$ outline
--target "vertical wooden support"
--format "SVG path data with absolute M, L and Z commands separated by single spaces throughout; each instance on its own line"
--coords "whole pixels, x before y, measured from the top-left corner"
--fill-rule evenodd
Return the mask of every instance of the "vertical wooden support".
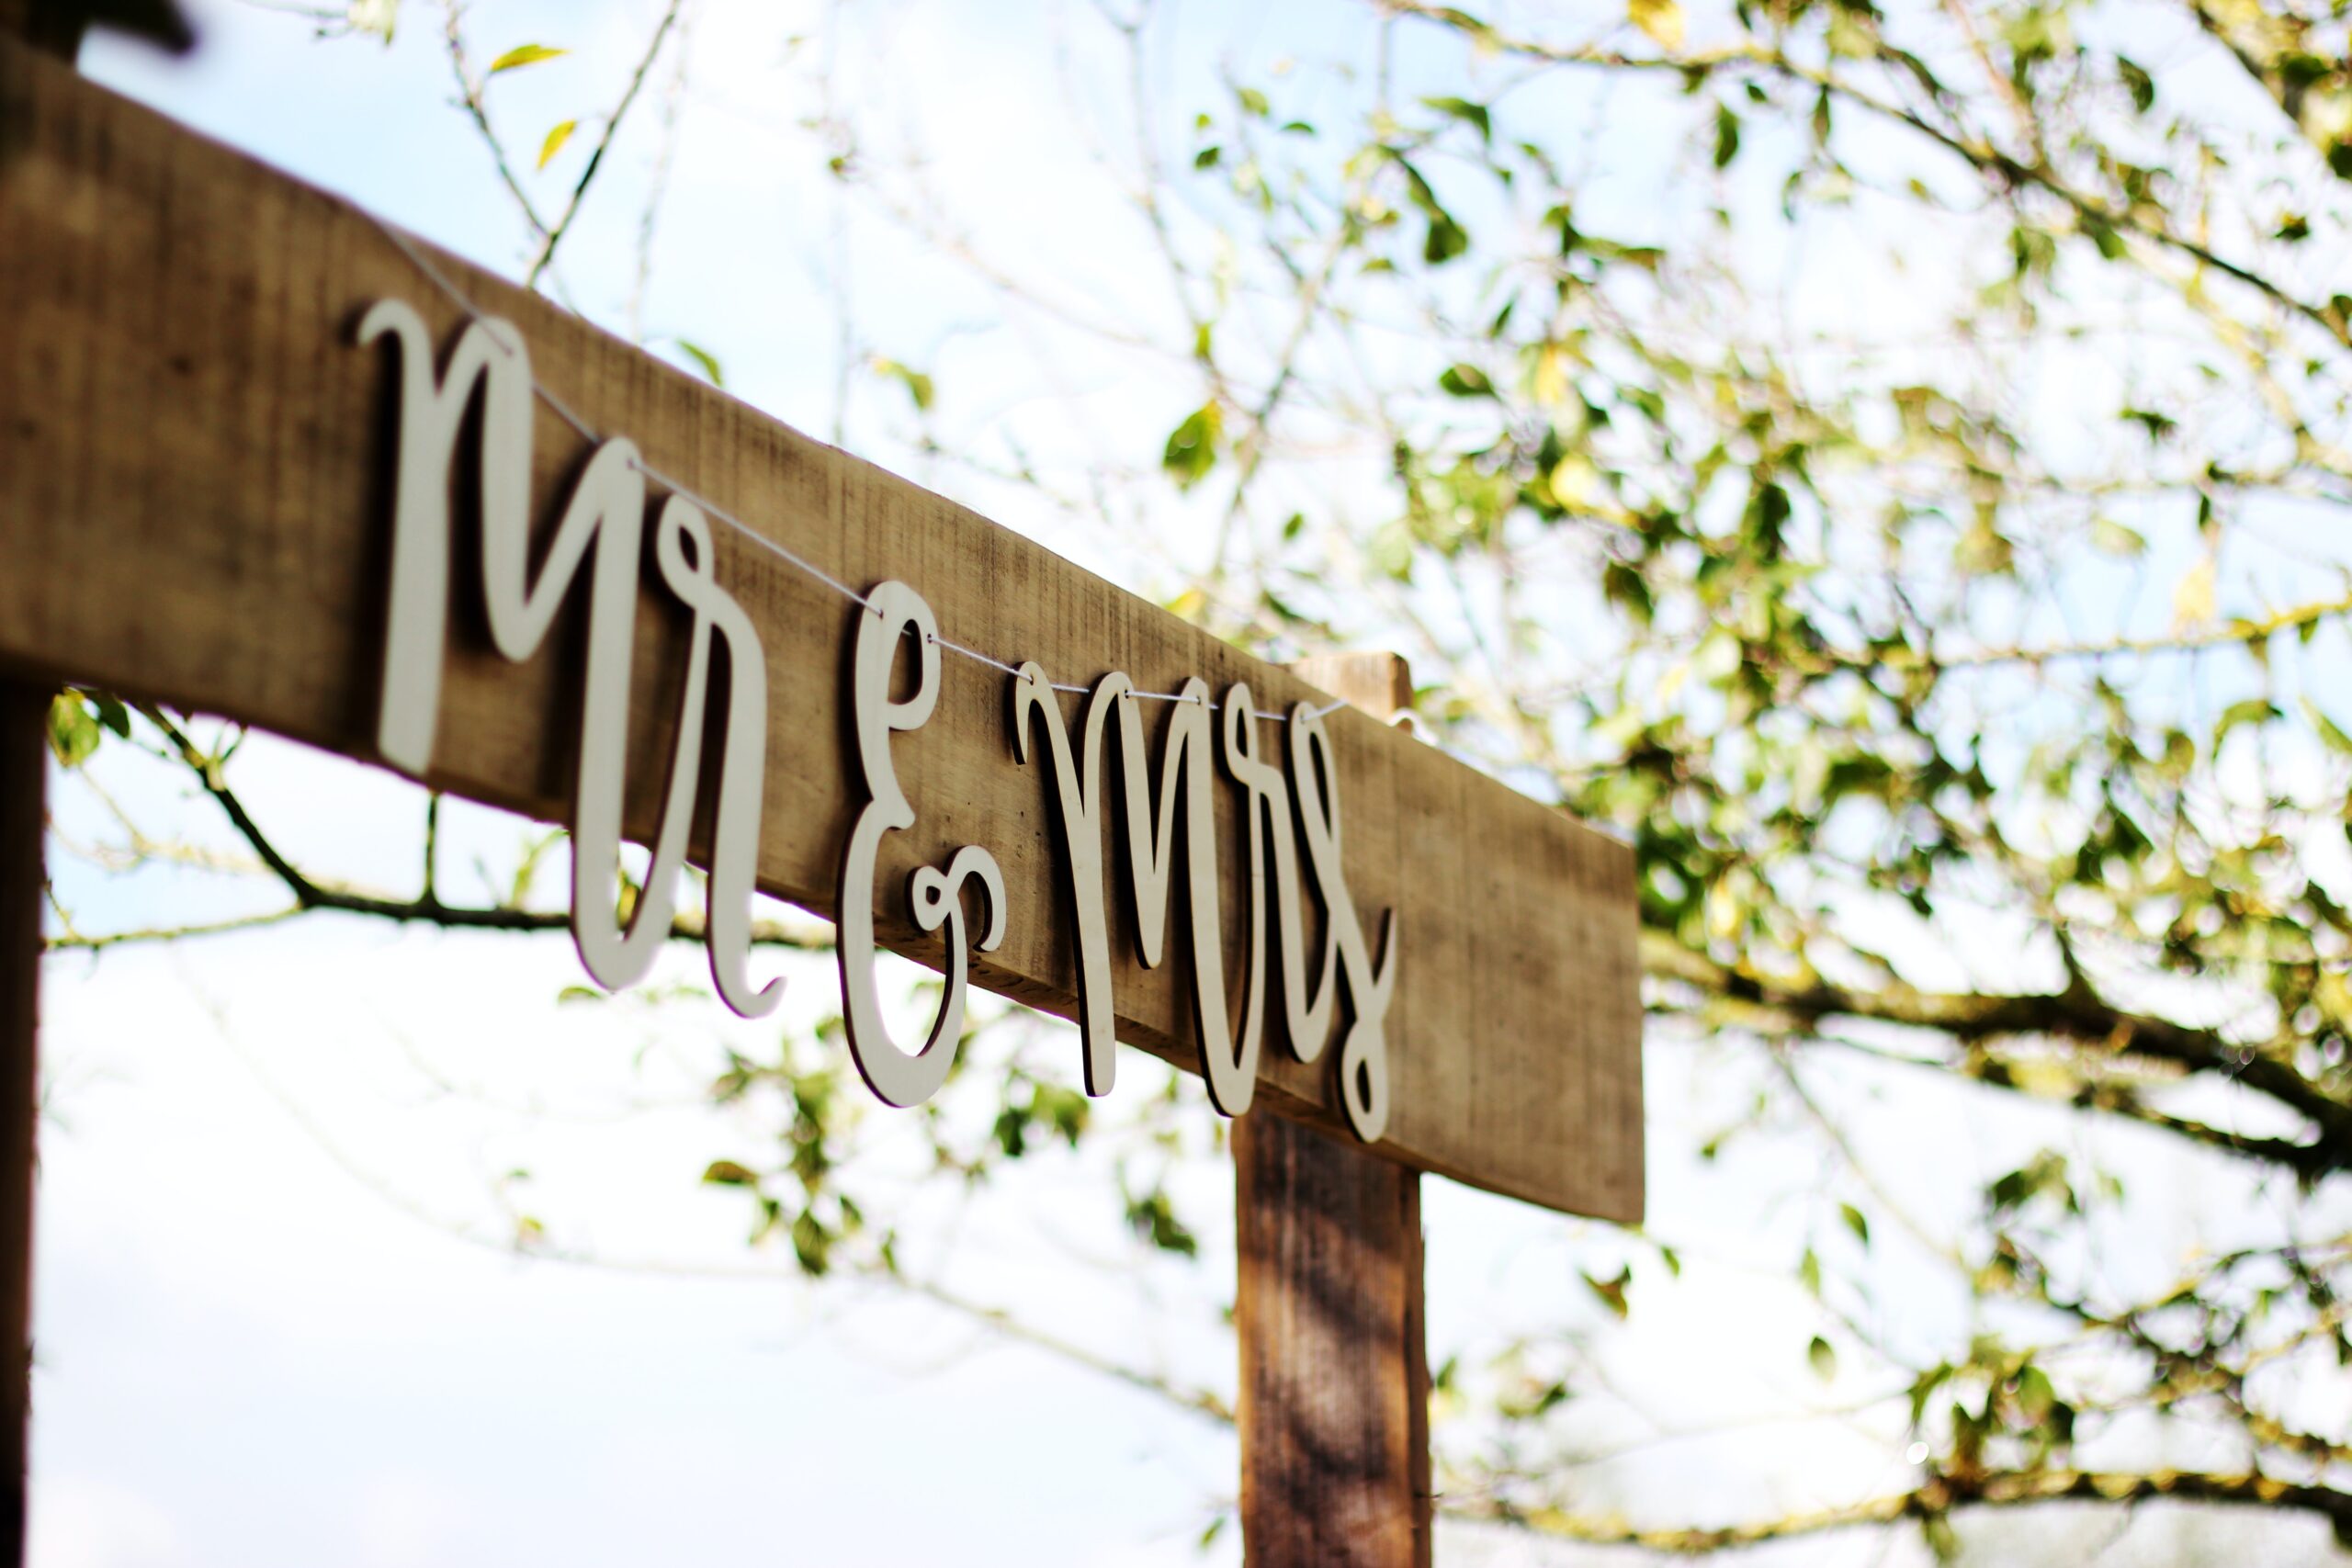
M 1338 1136 L 1261 1113 L 1236 1120 L 1230 1134 L 1237 1172 L 1241 1522 L 1250 1568 L 1430 1568 L 1430 1488 L 1419 1173 L 1369 1155 Z M 1410 674 L 1403 659 L 1379 654 L 1335 656 L 1291 666 L 1301 676 L 1384 719 L 1410 702 Z
M 0 1406 L 0 1562 L 22 1563 L 26 1523 L 30 1352 L 30 1286 L 38 1067 L 35 1049 L 41 938 L 46 726 L 51 693 L 44 687 L 0 681 L 0 1358 L 5 1358 L 6 1406 Z
M 20 1568 L 25 1560 L 28 1509 L 32 1242 L 38 1101 L 38 981 L 41 955 L 48 711 L 52 693 L 45 686 L 0 679 L 0 1562 Z M 71 61 L 78 48 L 83 25 L 78 13 L 51 0 L 0 0 L 0 33 L 13 34 Z

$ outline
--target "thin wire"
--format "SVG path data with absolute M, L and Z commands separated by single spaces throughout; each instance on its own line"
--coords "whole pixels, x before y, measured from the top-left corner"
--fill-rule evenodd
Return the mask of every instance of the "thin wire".
M 730 527 L 754 544 L 778 557 L 826 586 L 864 607 L 874 609 L 869 598 L 800 555 L 752 526 L 670 476 L 639 460 L 635 464 L 639 472 L 690 502 L 709 515 Z
M 427 279 L 433 283 L 460 310 L 476 321 L 484 320 L 469 299 L 431 261 L 423 251 L 401 231 L 386 220 L 365 209 L 361 209 Z M 501 347 L 510 347 L 501 339 Z
M 930 643 L 988 665 L 1001 671 L 1025 680 L 1032 679 L 1023 670 L 981 652 L 941 637 L 933 632 L 925 635 Z
M 879 614 L 866 595 L 665 473 L 635 457 L 630 466 L 642 476 L 666 489 L 750 541 L 854 603 Z M 485 315 L 408 235 L 378 215 L 360 209 L 420 273 L 469 320 L 487 328 L 495 345 L 511 356 L 520 350 L 510 338 L 510 325 Z M 594 445 L 603 440 L 594 428 L 534 375 L 531 387 L 536 397 L 582 440 Z M 933 645 L 1015 677 L 1027 678 L 1021 668 L 933 633 L 927 639 Z M 1191 694 L 1129 691 L 1123 694 L 1139 700 L 1201 703 L 1212 712 L 1221 705 Z M 1318 719 L 1351 705 L 1342 700 L 1303 710 L 1308 717 Z M 1086 694 L 1090 687 L 1049 682 L 1053 692 Z M 1283 723 L 1283 714 L 1269 711 L 1256 714 L 1259 718 Z

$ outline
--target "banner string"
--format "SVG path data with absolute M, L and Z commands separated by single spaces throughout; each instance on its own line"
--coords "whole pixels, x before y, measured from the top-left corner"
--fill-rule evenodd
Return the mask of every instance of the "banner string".
M 808 577 L 860 606 L 873 609 L 867 597 L 835 576 L 650 465 L 633 457 L 630 464 L 640 475 L 682 498 L 754 545 L 783 560 Z M 469 320 L 485 327 L 501 350 L 511 355 L 522 351 L 500 328 L 506 325 L 483 313 L 409 236 L 384 219 L 360 209 L 421 274 Z M 600 445 L 604 437 L 533 373 L 532 386 L 535 396 L 560 421 L 589 445 Z M 933 633 L 927 638 L 933 646 L 1018 678 L 1026 678 L 1021 668 Z M 1213 711 L 1221 705 L 1188 694 L 1129 691 L 1123 694 L 1136 700 L 1202 703 Z M 1307 710 L 1318 719 L 1350 705 L 1342 700 Z M 1086 694 L 1089 686 L 1051 682 L 1053 691 Z M 1276 723 L 1287 722 L 1283 713 L 1265 712 L 1255 716 Z

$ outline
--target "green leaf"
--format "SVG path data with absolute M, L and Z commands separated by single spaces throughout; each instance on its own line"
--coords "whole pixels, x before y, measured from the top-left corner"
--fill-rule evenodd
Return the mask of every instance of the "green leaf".
M 707 1167 L 701 1179 L 704 1183 L 744 1187 L 757 1187 L 760 1179 L 756 1173 L 735 1161 L 721 1159 L 713 1162 Z
M 1476 128 L 1483 141 L 1491 142 L 1492 137 L 1491 113 L 1487 107 L 1456 96 L 1422 97 L 1420 102 L 1425 106 Z
M 1148 1194 L 1128 1201 L 1126 1218 L 1135 1234 L 1155 1248 L 1185 1257 L 1197 1256 L 1199 1240 L 1180 1220 L 1165 1190 L 1155 1190 Z
M 1841 1215 L 1848 1227 L 1866 1248 L 1870 1244 L 1870 1230 L 1866 1216 L 1853 1204 L 1841 1204 Z
M 1725 168 L 1736 156 L 1740 143 L 1740 120 L 1727 107 L 1719 105 L 1716 111 L 1713 156 L 1713 166 L 1718 169 Z
M 1211 144 L 1200 150 L 1194 156 L 1193 164 L 1195 169 L 1205 170 L 1213 167 L 1218 164 L 1222 155 L 1222 147 L 1216 144 Z
M 1630 1267 L 1622 1269 L 1617 1277 L 1611 1280 L 1603 1280 L 1589 1272 L 1580 1272 L 1583 1280 L 1595 1296 L 1608 1307 L 1622 1321 L 1629 1316 L 1630 1311 L 1627 1290 L 1631 1278 Z
M 1494 397 L 1495 389 L 1489 377 L 1481 369 L 1469 364 L 1456 364 L 1443 372 L 1439 378 L 1439 384 L 1443 390 L 1456 397 Z
M 791 1221 L 789 1239 L 797 1259 L 804 1272 L 813 1277 L 822 1277 L 829 1269 L 829 1252 L 831 1239 L 811 1213 L 805 1209 Z
M 102 736 L 99 724 L 82 696 L 75 692 L 60 693 L 52 701 L 49 717 L 49 735 L 51 748 L 61 765 L 69 769 L 80 767 L 96 750 Z
M 1837 1357 L 1833 1347 L 1823 1337 L 1816 1335 L 1811 1340 L 1807 1349 L 1808 1362 L 1815 1375 L 1825 1382 L 1833 1380 L 1837 1370 Z
M 1263 118 L 1268 117 L 1270 110 L 1269 101 L 1263 92 L 1255 88 L 1244 86 L 1238 89 L 1236 95 L 1238 102 L 1244 111 L 1255 118 Z
M 682 353 L 685 354 L 713 385 L 723 389 L 725 385 L 720 361 L 707 350 L 686 339 L 679 338 L 673 341 Z
M 492 62 L 489 72 L 492 75 L 542 62 L 569 53 L 566 50 L 532 43 L 518 46 L 506 51 Z
M 1163 454 L 1163 467 L 1182 490 L 1189 490 L 1214 468 L 1222 431 L 1222 407 L 1213 400 L 1186 416 L 1170 434 Z
M 1423 260 L 1430 265 L 1439 265 L 1464 253 L 1469 246 L 1469 237 L 1466 231 L 1449 216 L 1441 215 L 1430 219 L 1423 248 Z
M 2151 73 L 2129 59 L 2119 54 L 2115 61 L 2119 76 L 2126 87 L 2136 111 L 2143 114 L 2154 106 L 2155 96 L 2155 86 Z
M 124 704 L 110 693 L 84 690 L 82 695 L 92 707 L 97 723 L 119 738 L 128 739 L 130 735 L 130 715 Z
M 933 407 L 935 398 L 935 385 L 931 376 L 890 358 L 876 358 L 872 367 L 876 373 L 902 382 L 918 412 L 927 412 Z
M 1442 204 L 1428 181 L 1409 161 L 1398 155 L 1394 161 L 1406 176 L 1408 198 L 1429 221 L 1423 247 L 1423 259 L 1431 265 L 1442 265 L 1468 250 L 1469 234 Z
M 2016 1380 L 2018 1406 L 2030 1421 L 2038 1423 L 2050 1414 L 2056 1402 L 2054 1390 L 2046 1374 L 2037 1367 L 2030 1365 L 2020 1371 Z
M 2340 754 L 2352 755 L 2352 739 L 2307 696 L 2300 699 L 2302 709 L 2325 744 Z
M 2213 734 L 2217 745 L 2235 728 L 2243 725 L 2259 726 L 2283 716 L 2282 712 L 2267 700 L 2256 697 L 2241 700 L 2225 709 Z
M 550 130 L 544 141 L 537 160 L 537 168 L 543 171 L 561 150 L 577 130 L 578 122 L 575 118 L 560 122 Z
M 1820 1297 L 1822 1287 L 1822 1273 L 1818 1255 L 1809 1246 L 1801 1257 L 1799 1275 L 1800 1281 L 1807 1293 L 1816 1298 Z

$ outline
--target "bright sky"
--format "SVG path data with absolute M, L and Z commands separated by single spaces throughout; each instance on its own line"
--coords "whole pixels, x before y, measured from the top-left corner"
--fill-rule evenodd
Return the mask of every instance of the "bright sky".
M 554 1005 L 581 975 L 562 942 L 445 936 L 326 918 L 254 936 L 54 961 L 45 974 L 47 1095 L 39 1237 L 33 1561 L 39 1568 L 695 1562 L 1234 1563 L 1234 1533 L 1196 1548 L 1237 1485 L 1232 1436 L 1159 1400 L 884 1287 L 802 1283 L 777 1252 L 745 1247 L 745 1203 L 697 1179 L 714 1157 L 762 1158 L 768 1122 L 706 1103 L 727 1045 L 774 1046 L 697 1006 Z M 1151 463 L 1190 383 L 1137 356 L 1077 356 L 888 224 L 843 212 L 806 135 L 809 7 L 715 5 L 694 36 L 696 86 L 645 310 L 646 330 L 709 346 L 737 395 L 820 435 L 836 428 L 841 288 L 879 340 L 858 346 L 937 371 L 942 445 L 990 446 L 1006 410 L 1046 401 L 1070 412 L 1065 460 Z M 1703 1168 L 1687 1152 L 1755 1092 L 1754 1065 L 1667 1042 L 1650 1051 L 1653 1227 L 1692 1247 L 1683 1285 L 1646 1291 L 1602 1370 L 1653 1422 L 1597 1415 L 1595 1446 L 1646 1442 L 1636 1462 L 1595 1465 L 1596 1483 L 1630 1507 L 1687 1506 L 1703 1479 L 1708 1517 L 1816 1505 L 1904 1480 L 1899 1435 L 1775 1424 L 1683 1445 L 1685 1425 L 1853 1401 L 1877 1387 L 1815 1381 L 1802 1353 L 1811 1314 L 1786 1261 L 1821 1214 L 1766 1199 L 1807 1186 L 1810 1154 L 1789 1144 L 1748 1145 Z M 833 65 L 869 124 L 903 126 L 983 244 L 1056 255 L 1075 310 L 1164 329 L 1167 302 L 1136 285 L 1145 237 L 1071 126 L 1114 123 L 1126 102 L 1082 6 L 901 4 L 870 9 Z M 395 46 L 313 44 L 301 20 L 230 3 L 201 6 L 209 45 L 181 67 L 101 40 L 83 62 L 95 77 L 492 266 L 516 272 L 520 232 L 472 130 L 450 109 L 436 12 L 413 0 Z M 1229 1389 L 1215 1311 L 1230 1291 L 1229 1235 L 1209 1234 L 1204 1270 L 1141 1266 L 1117 1246 L 1107 1156 L 1043 1162 L 970 1206 L 910 1180 L 900 1216 L 949 1285 L 1104 1353 Z M 1512 1328 L 1593 1322 L 1577 1268 L 1606 1277 L 1636 1250 L 1610 1234 L 1432 1180 L 1428 1199 L 1432 1350 L 1491 1344 Z M 419 796 L 386 776 L 261 740 L 237 764 L 250 800 L 298 856 L 384 885 L 413 878 Z M 1928 1220 L 1956 1213 L 2014 1146 L 2065 1135 L 2059 1117 L 1954 1115 L 1924 1077 L 1858 1071 L 1815 1090 L 1871 1123 L 1905 1128 L 1898 1193 Z M 479 51 L 542 40 L 577 52 L 498 85 L 518 145 L 611 96 L 654 7 L 515 0 L 474 8 Z M 1362 8 L 1215 2 L 1188 6 L 1164 96 L 1205 100 L 1219 66 L 1330 49 Z M 650 142 L 639 142 L 566 254 L 565 282 L 591 316 L 622 324 Z M 217 883 L 153 873 L 117 881 L 81 872 L 60 893 L 92 929 L 224 912 Z M 910 465 L 1141 591 L 1159 581 L 1154 558 L 1080 530 L 1010 486 Z M 220 841 L 206 808 L 164 771 L 118 758 L 102 775 L 129 807 Z M 2188 1182 L 2123 1133 L 2109 1143 L 2191 1232 L 2241 1198 Z M 841 429 L 854 450 L 878 450 L 906 433 L 904 398 L 860 372 Z M 444 865 L 510 860 L 520 825 L 458 809 Z M 1443 1561 L 1499 1563 L 1591 1560 L 1447 1526 Z M 1950 1299 L 1898 1296 L 1886 1308 L 1925 1341 L 1962 1329 Z M 526 1258 L 505 1247 L 520 1211 L 594 1267 Z M 1184 1177 L 1196 1213 L 1227 1214 L 1229 1180 L 1213 1159 Z M 1779 1562 L 1881 1562 L 1877 1542 L 1811 1542 Z M 60 829 L 96 837 L 106 825 L 88 795 L 60 785 Z M 829 972 L 798 973 L 787 1011 L 804 1022 L 828 1003 Z M 1159 1076 L 1131 1053 L 1118 1093 L 1148 1097 Z M 1056 1028 L 1043 1060 L 1074 1077 L 1074 1040 Z M 1174 559 L 1194 536 L 1171 514 L 1154 519 Z M 1204 1141 L 1212 1113 L 1189 1078 L 1181 1090 Z M 1615 133 L 1654 131 L 1634 104 Z

